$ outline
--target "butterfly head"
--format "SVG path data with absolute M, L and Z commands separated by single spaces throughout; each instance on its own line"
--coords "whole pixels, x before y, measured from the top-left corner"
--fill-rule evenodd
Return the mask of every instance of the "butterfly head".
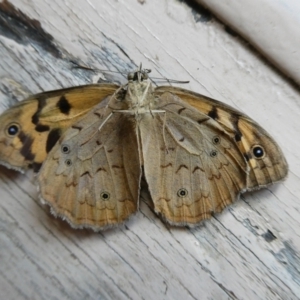
M 134 110 L 136 114 L 148 112 L 153 106 L 155 100 L 153 92 L 153 88 L 151 83 L 148 78 L 148 74 L 152 71 L 148 69 L 141 69 L 141 65 L 140 68 L 136 71 L 128 74 L 128 82 L 127 91 L 126 95 L 125 100 L 128 105 L 130 109 Z
M 132 81 L 142 82 L 143 81 L 148 79 L 149 78 L 148 75 L 151 71 L 150 69 L 142 69 L 140 65 L 140 68 L 133 72 L 128 73 L 128 74 L 127 78 L 129 82 Z

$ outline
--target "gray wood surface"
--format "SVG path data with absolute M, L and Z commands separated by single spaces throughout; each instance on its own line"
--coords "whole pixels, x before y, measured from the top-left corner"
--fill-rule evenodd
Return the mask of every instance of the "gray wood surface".
M 98 233 L 85 230 L 73 230 L 65 222 L 54 218 L 38 200 L 34 176 L 31 171 L 23 175 L 0 167 L 0 283 L 1 299 L 300 299 L 300 238 L 299 234 L 300 192 L 299 135 L 300 103 L 299 89 L 269 64 L 245 42 L 230 33 L 207 12 L 193 9 L 182 1 L 172 0 L 119 1 L 103 0 L 74 1 L 15 0 L 0 3 L 0 111 L 33 93 L 95 82 L 103 75 L 72 68 L 71 60 L 97 68 L 127 73 L 141 63 L 152 70 L 151 76 L 191 81 L 183 87 L 214 98 L 229 104 L 246 113 L 262 125 L 281 145 L 290 166 L 289 178 L 284 182 L 260 191 L 246 194 L 229 208 L 194 229 L 174 228 L 164 224 L 153 212 L 147 190 L 143 189 L 139 212 L 124 225 L 114 229 Z M 105 79 L 125 83 L 126 75 L 105 74 Z

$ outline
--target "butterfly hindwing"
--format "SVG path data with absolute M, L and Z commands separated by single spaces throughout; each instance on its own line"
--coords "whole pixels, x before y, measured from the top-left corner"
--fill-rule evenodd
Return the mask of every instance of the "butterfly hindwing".
M 142 144 L 145 177 L 148 184 L 150 193 L 154 203 L 155 211 L 160 214 L 170 223 L 176 225 L 194 225 L 205 219 L 210 218 L 212 213 L 221 211 L 235 200 L 241 192 L 246 189 L 246 182 L 248 166 L 236 143 L 217 122 L 182 101 L 175 95 L 167 93 L 160 95 L 159 109 L 166 111 L 157 115 L 144 117 L 139 126 Z
M 96 230 L 102 229 L 122 223 L 131 215 L 137 211 L 138 207 L 139 190 L 141 173 L 137 141 L 132 117 L 119 113 L 111 114 L 112 110 L 99 104 L 81 120 L 68 129 L 49 154 L 38 176 L 38 180 L 41 198 L 51 207 L 55 215 L 63 216 L 74 228 L 90 227 Z

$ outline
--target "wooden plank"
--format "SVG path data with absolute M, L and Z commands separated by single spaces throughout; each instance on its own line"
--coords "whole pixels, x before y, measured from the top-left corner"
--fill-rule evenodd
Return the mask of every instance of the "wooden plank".
M 183 299 L 299 299 L 300 265 L 299 211 L 300 207 L 298 136 L 300 110 L 298 89 L 237 37 L 228 34 L 222 25 L 209 15 L 193 10 L 183 2 L 173 0 L 131 1 L 112 1 L 106 0 L 70 1 L 15 0 L 1 3 L 0 42 L 0 103 L 1 111 L 27 94 L 93 82 L 100 77 L 91 72 L 73 69 L 70 61 L 74 60 L 98 68 L 124 72 L 134 69 L 141 61 L 145 67 L 153 69 L 151 75 L 191 81 L 184 87 L 228 103 L 251 116 L 270 132 L 282 147 L 290 166 L 290 174 L 285 182 L 261 191 L 249 193 L 221 214 L 193 229 L 170 227 L 161 222 L 151 209 L 149 197 L 145 188 L 142 193 L 140 212 L 119 228 L 97 233 L 86 230 L 73 230 L 65 222 L 54 218 L 38 200 L 34 177 L 30 171 L 23 175 L 0 167 L 0 235 L 1 273 L 0 288 L 6 299 Z M 126 76 L 105 75 L 108 80 L 126 82 Z
M 206 0 L 194 0 L 205 6 L 210 10 L 220 19 L 227 24 L 247 40 L 253 46 L 284 73 L 298 84 L 300 83 L 300 69 L 298 63 L 300 56 L 298 50 L 300 45 L 299 26 L 300 3 L 296 0 L 275 1 L 269 0 L 228 1 Z

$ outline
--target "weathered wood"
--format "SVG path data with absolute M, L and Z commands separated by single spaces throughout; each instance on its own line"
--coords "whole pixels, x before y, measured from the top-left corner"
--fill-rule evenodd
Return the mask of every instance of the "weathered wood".
M 97 68 L 119 71 L 126 73 L 142 62 L 144 66 L 153 70 L 152 76 L 191 81 L 184 87 L 228 103 L 251 116 L 270 132 L 282 147 L 290 166 L 290 174 L 285 182 L 261 191 L 247 194 L 221 214 L 193 229 L 173 228 L 162 223 L 152 211 L 146 189 L 143 189 L 140 212 L 120 228 L 98 233 L 85 230 L 73 230 L 64 222 L 54 218 L 38 200 L 34 178 L 31 172 L 21 175 L 0 167 L 0 273 L 0 288 L 3 299 L 232 299 L 300 299 L 300 237 L 298 232 L 300 204 L 299 138 L 299 90 L 237 37 L 228 34 L 222 25 L 209 15 L 195 11 L 183 2 L 172 0 L 121 1 L 102 0 L 72 1 L 15 0 L 0 3 L 0 103 L 2 111 L 12 103 L 23 98 L 27 94 L 92 82 L 98 79 L 94 72 L 72 69 L 71 60 Z M 105 75 L 107 79 L 125 82 L 126 76 Z
M 270 0 L 253 0 L 239 1 L 231 0 L 227 1 L 209 0 L 194 0 L 205 6 L 210 10 L 219 18 L 242 36 L 270 61 L 295 82 L 300 83 L 300 68 L 298 63 L 300 59 L 300 54 L 298 50 L 300 46 L 299 22 L 300 4 L 297 0 L 274 1 Z

